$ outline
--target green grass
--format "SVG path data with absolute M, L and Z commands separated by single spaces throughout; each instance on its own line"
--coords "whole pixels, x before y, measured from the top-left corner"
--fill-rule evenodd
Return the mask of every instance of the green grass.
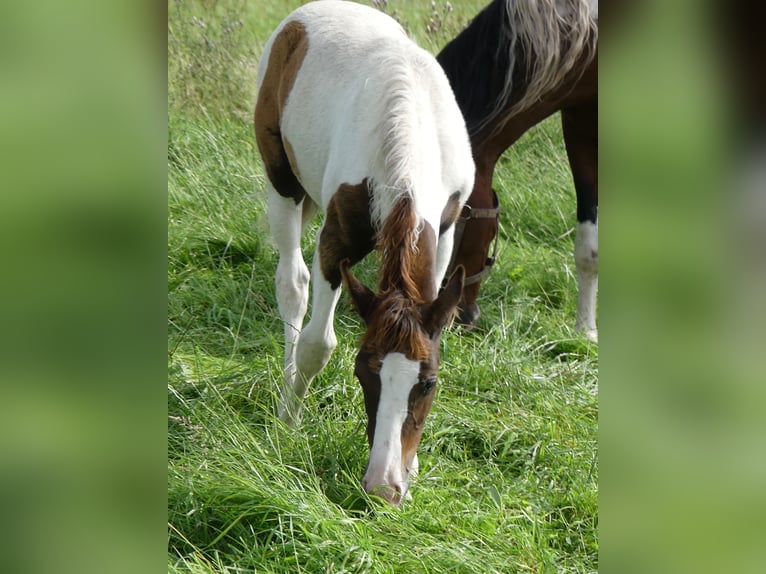
M 269 33 L 300 1 L 196 1 L 169 4 L 168 265 L 168 568 L 170 572 L 592 572 L 597 570 L 597 348 L 574 333 L 576 283 L 572 256 L 575 202 L 557 117 L 528 132 L 501 160 L 494 180 L 503 206 L 499 261 L 479 294 L 482 317 L 474 333 L 452 327 L 443 336 L 440 387 L 419 448 L 421 473 L 412 486 L 413 499 L 396 510 L 366 496 L 359 487 L 367 453 L 363 399 L 352 368 L 362 324 L 344 294 L 338 307 L 336 326 L 339 345 L 329 364 L 309 389 L 302 428 L 290 431 L 275 421 L 274 411 L 282 359 L 282 329 L 272 285 L 277 258 L 266 231 L 263 180 L 250 121 L 257 58 Z M 465 2 L 448 14 L 440 3 L 441 25 L 435 33 L 425 30 L 433 11 L 428 1 L 389 0 L 387 7 L 420 43 L 435 53 L 484 2 Z M 374 285 L 374 258 L 362 264 L 361 278 Z M 304 256 L 311 261 L 311 231 L 304 241 Z

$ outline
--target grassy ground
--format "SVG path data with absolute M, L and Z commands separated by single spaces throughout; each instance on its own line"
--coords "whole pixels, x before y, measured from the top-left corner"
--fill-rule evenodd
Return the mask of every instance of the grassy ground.
M 303 426 L 295 432 L 275 422 L 274 411 L 282 358 L 281 327 L 272 282 L 277 260 L 266 230 L 262 177 L 250 121 L 257 59 L 270 32 L 299 0 L 170 1 L 169 6 L 168 262 L 169 364 L 168 401 L 168 570 L 172 572 L 592 572 L 597 570 L 597 349 L 572 332 L 577 291 L 572 257 L 575 201 L 557 117 L 542 123 L 505 154 L 494 179 L 503 206 L 499 260 L 478 299 L 483 312 L 478 330 L 468 334 L 454 327 L 443 334 L 440 386 L 420 447 L 421 473 L 412 486 L 413 499 L 397 511 L 365 496 L 359 485 L 367 457 L 362 391 L 353 376 L 353 361 L 362 324 L 343 295 L 335 323 L 340 346 L 308 393 Z M 389 0 L 383 7 L 401 21 L 420 44 L 436 52 L 484 2 L 462 1 L 454 10 L 422 0 Z M 374 285 L 374 260 L 362 264 L 361 278 Z M 312 233 L 308 233 L 303 252 L 310 262 Z

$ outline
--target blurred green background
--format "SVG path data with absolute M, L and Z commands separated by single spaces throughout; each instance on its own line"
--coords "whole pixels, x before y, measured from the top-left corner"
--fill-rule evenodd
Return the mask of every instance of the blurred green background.
M 740 1 L 718 5 L 683 0 L 615 3 L 602 9 L 600 77 L 601 179 L 600 392 L 600 570 L 624 572 L 759 572 L 764 562 L 760 520 L 766 507 L 763 407 L 766 391 L 763 357 L 765 342 L 763 228 L 765 179 L 744 185 L 745 175 L 762 166 L 766 156 L 753 157 L 734 121 L 745 111 L 732 105 L 742 92 L 731 72 L 741 64 L 729 41 L 741 31 L 726 15 L 742 7 Z M 741 233 L 749 225 L 756 235 Z

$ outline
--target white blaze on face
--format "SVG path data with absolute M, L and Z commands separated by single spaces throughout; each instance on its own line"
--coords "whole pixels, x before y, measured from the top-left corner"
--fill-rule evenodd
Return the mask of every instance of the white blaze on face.
M 418 361 L 407 359 L 402 353 L 390 353 L 384 357 L 381 363 L 380 375 L 381 387 L 374 434 L 369 464 L 363 480 L 364 489 L 370 492 L 381 486 L 387 486 L 399 490 L 400 496 L 404 496 L 408 487 L 407 476 L 404 476 L 401 457 L 401 429 L 407 415 L 408 400 L 411 390 L 418 381 L 420 366 Z M 389 494 L 398 498 L 390 489 Z M 387 497 L 384 491 L 380 494 Z

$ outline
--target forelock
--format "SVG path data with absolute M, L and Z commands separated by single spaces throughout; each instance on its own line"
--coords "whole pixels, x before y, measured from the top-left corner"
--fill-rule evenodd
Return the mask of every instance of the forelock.
M 377 372 L 380 367 L 380 359 L 386 354 L 394 352 L 402 353 L 409 359 L 419 361 L 426 361 L 429 357 L 431 350 L 430 340 L 422 326 L 420 309 L 419 305 L 406 297 L 400 292 L 394 291 L 383 296 L 374 311 L 367 330 L 361 341 L 362 346 L 370 353 L 370 367 Z

